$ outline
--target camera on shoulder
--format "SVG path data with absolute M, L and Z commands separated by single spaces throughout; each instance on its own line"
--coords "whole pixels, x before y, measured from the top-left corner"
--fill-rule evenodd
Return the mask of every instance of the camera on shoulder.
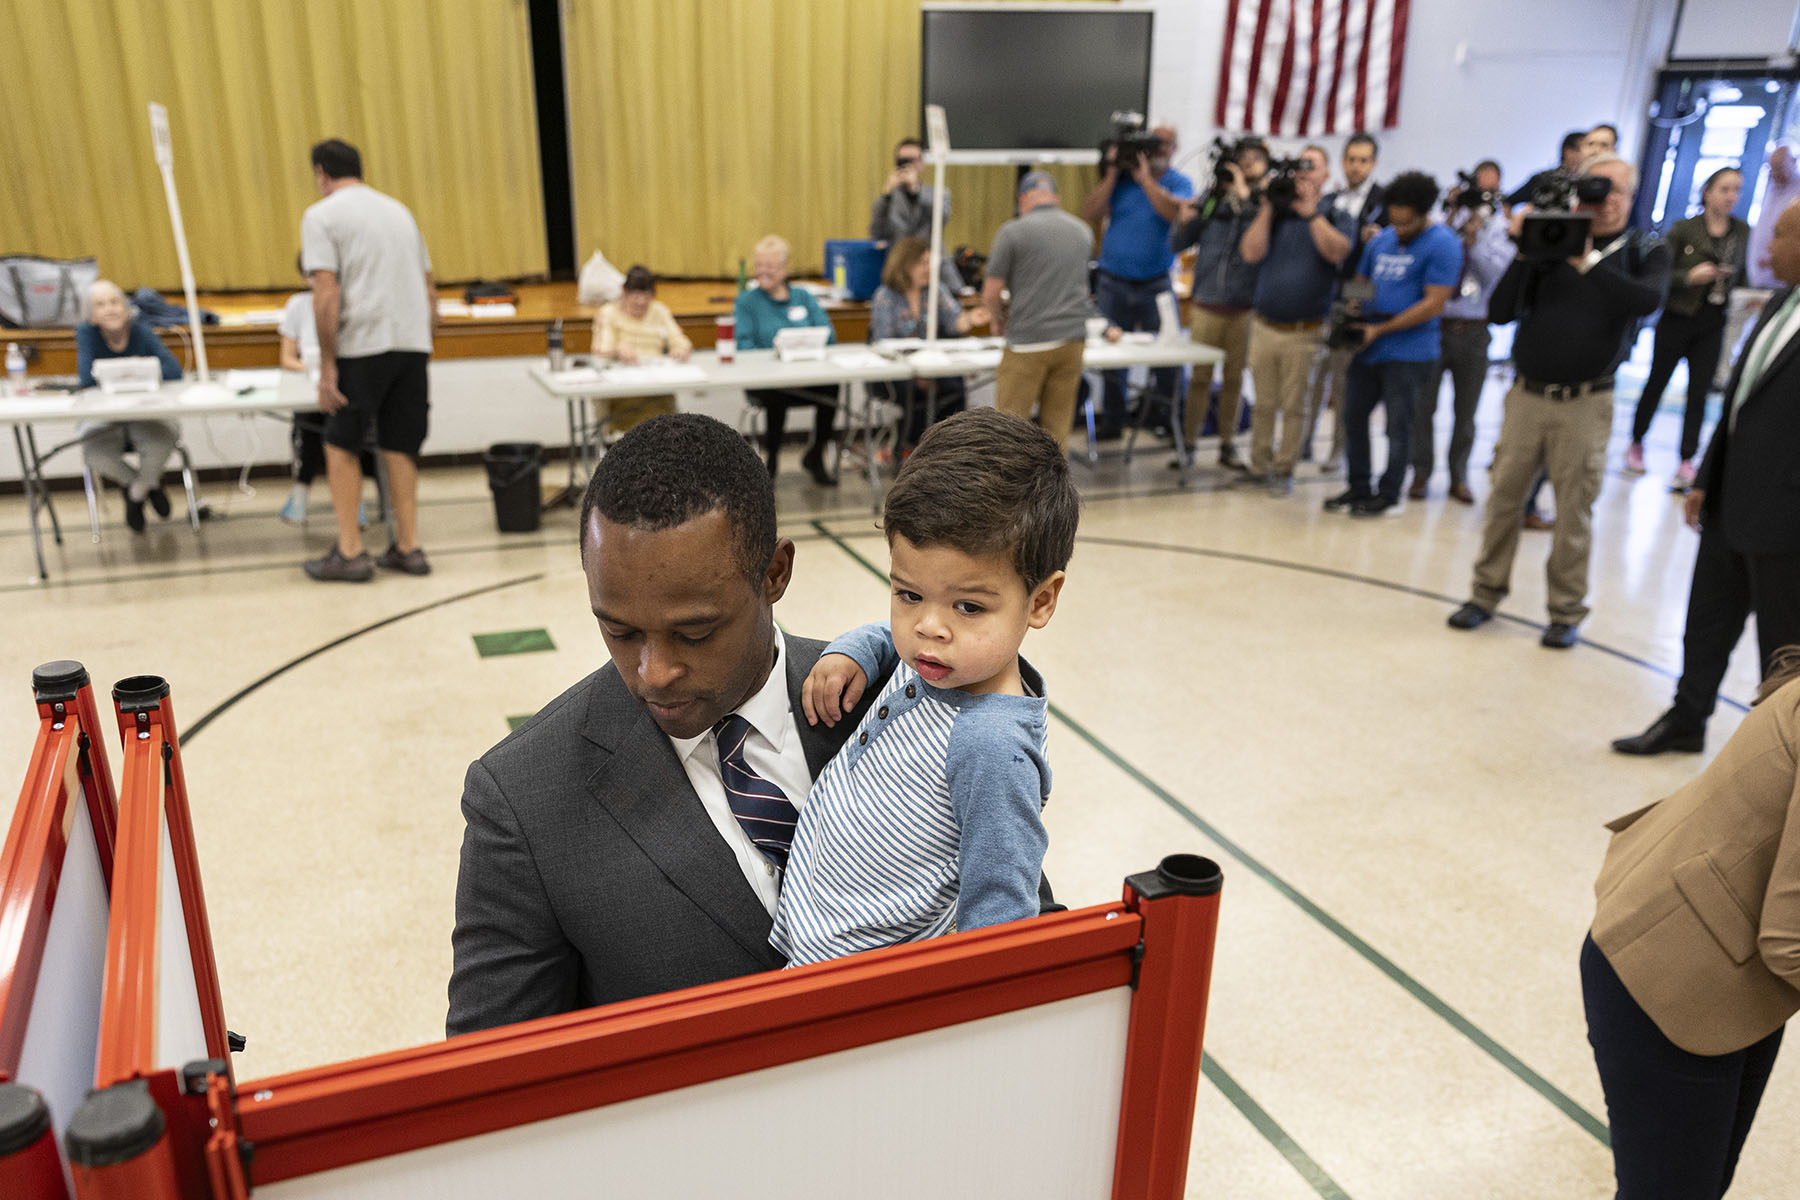
M 1264 195 L 1270 203 L 1274 218 L 1280 218 L 1292 215 L 1292 207 L 1297 197 L 1297 175 L 1305 166 L 1303 160 L 1296 158 L 1272 158 L 1264 181 Z
M 1112 136 L 1102 141 L 1099 147 L 1103 171 L 1108 150 L 1114 151 L 1114 161 L 1120 174 L 1129 174 L 1135 171 L 1139 160 L 1154 158 L 1162 149 L 1162 139 L 1155 134 L 1147 131 L 1143 114 L 1130 110 L 1113 112 L 1110 119 L 1113 126 Z
M 1460 170 L 1457 173 L 1458 185 L 1447 194 L 1444 203 L 1444 213 L 1455 224 L 1460 215 L 1478 216 L 1485 220 L 1500 210 L 1503 204 L 1502 194 L 1497 190 L 1478 187 L 1474 173 Z
M 1592 212 L 1575 211 L 1581 206 L 1599 204 L 1611 193 L 1612 181 L 1601 175 L 1579 175 L 1559 170 L 1544 177 L 1534 189 L 1530 198 L 1533 210 L 1524 217 L 1517 241 L 1519 257 L 1527 261 L 1544 262 L 1569 258 L 1584 252 L 1591 234 Z

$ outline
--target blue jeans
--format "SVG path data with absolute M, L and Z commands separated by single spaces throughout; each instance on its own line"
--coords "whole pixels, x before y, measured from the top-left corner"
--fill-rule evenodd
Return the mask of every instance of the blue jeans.
M 1358 355 L 1349 363 L 1344 416 L 1346 433 L 1347 483 L 1350 489 L 1363 495 L 1374 491 L 1391 500 L 1397 500 L 1409 466 L 1414 405 L 1432 373 L 1435 361 L 1392 361 L 1370 364 Z M 1370 416 L 1377 405 L 1385 405 L 1388 448 L 1386 466 L 1377 488 L 1370 488 L 1371 469 Z
M 1101 314 L 1124 331 L 1161 331 L 1156 299 L 1159 294 L 1173 291 L 1167 275 L 1145 280 L 1130 280 L 1101 270 L 1097 272 L 1096 303 Z M 1128 423 L 1126 404 L 1126 370 L 1103 372 L 1103 395 L 1102 422 L 1122 426 Z M 1172 404 L 1181 385 L 1182 368 L 1156 368 L 1151 372 L 1152 390 Z

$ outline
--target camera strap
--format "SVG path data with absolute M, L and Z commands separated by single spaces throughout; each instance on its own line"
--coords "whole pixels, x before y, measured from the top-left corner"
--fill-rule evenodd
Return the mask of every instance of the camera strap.
M 1582 270 L 1584 274 L 1607 258 L 1625 248 L 1633 239 L 1634 230 L 1628 228 L 1620 233 L 1604 250 L 1598 248 L 1592 249 L 1584 259 Z

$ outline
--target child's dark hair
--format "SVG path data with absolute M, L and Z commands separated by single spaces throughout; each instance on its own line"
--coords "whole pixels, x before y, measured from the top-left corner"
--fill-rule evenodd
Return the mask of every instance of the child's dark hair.
M 899 535 L 918 546 L 947 546 L 974 555 L 1008 554 L 1028 593 L 1067 564 L 1072 554 L 1079 513 L 1079 500 L 1065 453 L 1052 437 L 1030 423 L 987 407 L 959 413 L 928 429 L 901 469 L 886 499 L 883 525 L 888 538 Z

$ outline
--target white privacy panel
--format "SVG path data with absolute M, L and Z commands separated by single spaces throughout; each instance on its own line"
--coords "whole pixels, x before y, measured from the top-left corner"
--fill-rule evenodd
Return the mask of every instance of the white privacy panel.
M 461 1200 L 510 1195 L 540 1200 L 608 1196 L 649 1200 L 720 1196 L 752 1200 L 853 1196 L 860 1200 L 909 1200 L 939 1196 L 1101 1198 L 1110 1196 L 1132 990 L 1121 987 L 389 1157 L 254 1189 L 265 1200 L 372 1200 L 402 1195 Z
M 160 845 L 158 947 L 158 985 L 156 1067 L 178 1069 L 188 1063 L 209 1058 L 180 890 L 170 839 L 166 806 L 159 813 Z

